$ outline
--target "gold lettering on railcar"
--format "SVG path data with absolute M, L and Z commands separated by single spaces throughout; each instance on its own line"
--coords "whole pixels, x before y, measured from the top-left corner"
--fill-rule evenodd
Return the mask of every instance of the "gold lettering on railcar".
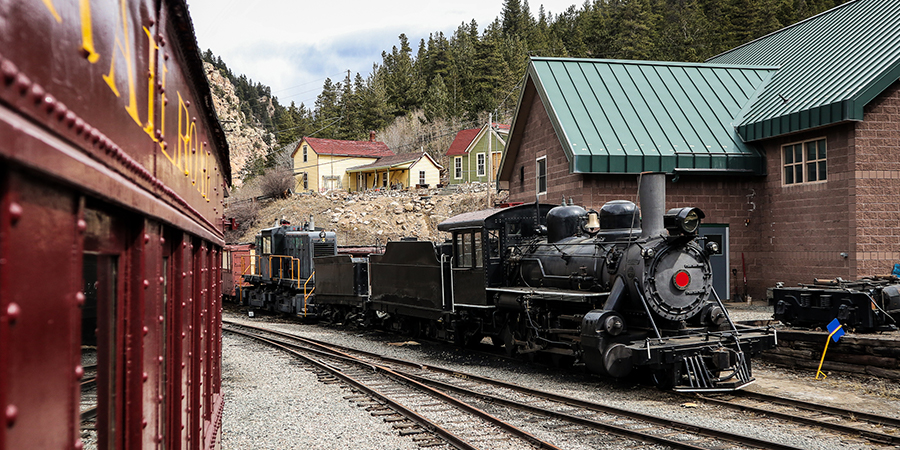
M 128 28 L 129 24 L 126 0 L 120 0 L 121 18 L 121 36 L 117 31 L 115 39 L 115 43 L 111 58 L 110 69 L 109 73 L 102 77 L 117 97 L 121 96 L 116 86 L 115 77 L 115 67 L 116 63 L 117 49 L 123 54 L 129 93 L 129 102 L 125 109 L 136 123 L 140 126 L 142 125 L 137 112 L 134 72 L 134 67 L 135 63 L 134 59 L 133 50 L 129 37 Z
M 91 10 L 90 5 L 90 0 L 80 0 L 81 29 L 82 33 L 82 49 L 85 53 L 87 60 L 91 63 L 96 63 L 99 59 L 100 55 L 95 50 L 93 39 Z
M 56 10 L 52 0 L 43 0 L 43 1 L 45 5 L 53 16 L 57 23 L 62 23 L 62 19 L 61 17 Z
M 117 57 L 120 52 L 126 71 L 126 78 L 128 86 L 128 104 L 125 109 L 138 126 L 157 144 L 165 157 L 187 177 L 191 177 L 191 183 L 209 203 L 209 190 L 212 182 L 210 171 L 215 162 L 205 148 L 201 148 L 197 126 L 189 113 L 187 103 L 178 91 L 178 133 L 177 144 L 172 155 L 165 142 L 166 114 L 168 99 L 166 92 L 166 81 L 168 70 L 166 63 L 158 59 L 160 48 L 149 29 L 142 26 L 148 40 L 148 84 L 147 121 L 142 124 L 138 113 L 135 84 L 136 62 L 134 48 L 130 39 L 127 0 L 119 0 L 119 23 L 122 30 L 117 30 L 111 56 L 109 72 L 101 76 L 113 93 L 120 98 L 121 94 L 116 83 L 116 67 Z M 79 0 L 82 39 L 81 48 L 86 59 L 93 64 L 100 60 L 100 55 L 96 50 L 93 37 L 93 23 L 91 11 L 90 0 Z M 43 0 L 47 9 L 58 23 L 62 23 L 62 18 L 57 11 L 52 0 Z M 156 101 L 162 102 L 159 108 L 159 134 L 156 133 Z M 154 98 L 159 87 L 159 99 Z M 162 62 L 157 69 L 157 61 Z M 215 180 L 218 184 L 218 173 Z
M 180 92 L 178 92 L 178 135 L 174 163 L 180 169 L 182 169 L 185 176 L 190 176 L 191 170 L 190 151 L 193 150 L 196 154 L 196 149 L 192 147 L 196 145 L 195 133 L 196 129 L 195 124 L 191 123 L 189 112 Z
M 155 89 L 156 56 L 159 48 L 154 40 L 150 31 L 147 27 L 142 27 L 147 36 L 149 45 L 148 56 L 148 98 L 147 121 L 144 127 L 144 131 L 149 135 L 154 142 L 158 141 L 154 134 L 155 128 L 155 119 L 154 115 L 155 103 L 154 99 Z

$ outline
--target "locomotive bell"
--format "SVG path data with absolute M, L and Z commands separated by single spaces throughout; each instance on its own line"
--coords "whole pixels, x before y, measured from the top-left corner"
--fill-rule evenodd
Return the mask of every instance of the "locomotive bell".
M 587 216 L 587 220 L 584 226 L 586 232 L 593 234 L 597 232 L 600 228 L 599 218 L 597 212 L 592 210 L 592 211 L 588 212 Z

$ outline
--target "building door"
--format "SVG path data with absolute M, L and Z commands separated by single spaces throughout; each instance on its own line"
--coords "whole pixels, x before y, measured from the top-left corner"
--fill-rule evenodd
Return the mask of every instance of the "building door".
M 713 285 L 720 299 L 724 301 L 732 297 L 730 287 L 730 279 L 729 242 L 729 229 L 728 225 L 720 224 L 702 224 L 700 230 L 700 235 L 706 237 L 708 242 L 716 242 L 719 247 L 718 253 L 710 254 L 710 262 L 712 267 L 713 277 Z

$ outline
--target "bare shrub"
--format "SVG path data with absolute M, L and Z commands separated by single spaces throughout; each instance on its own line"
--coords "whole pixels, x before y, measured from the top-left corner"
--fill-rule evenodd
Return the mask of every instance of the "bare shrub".
M 275 198 L 284 198 L 287 194 L 294 186 L 294 178 L 292 172 L 289 168 L 281 167 L 275 167 L 268 170 L 260 177 L 259 184 L 263 196 L 267 196 Z
M 225 210 L 226 218 L 230 219 L 234 219 L 238 226 L 236 230 L 225 229 L 225 239 L 227 243 L 238 243 L 241 237 L 249 230 L 256 228 L 260 208 L 259 203 L 252 198 L 242 200 L 239 200 L 228 204 Z

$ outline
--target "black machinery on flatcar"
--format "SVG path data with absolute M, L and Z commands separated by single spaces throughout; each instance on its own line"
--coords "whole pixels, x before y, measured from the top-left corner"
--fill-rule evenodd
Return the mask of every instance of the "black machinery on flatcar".
M 897 321 L 900 317 L 900 279 L 894 276 L 865 278 L 853 281 L 847 281 L 840 278 L 823 280 L 817 278 L 813 284 L 802 284 L 792 287 L 780 285 L 769 289 L 770 304 L 774 304 L 774 319 L 796 327 L 824 328 L 827 324 L 836 319 L 841 323 L 844 329 L 862 332 L 889 331 L 897 329 Z

